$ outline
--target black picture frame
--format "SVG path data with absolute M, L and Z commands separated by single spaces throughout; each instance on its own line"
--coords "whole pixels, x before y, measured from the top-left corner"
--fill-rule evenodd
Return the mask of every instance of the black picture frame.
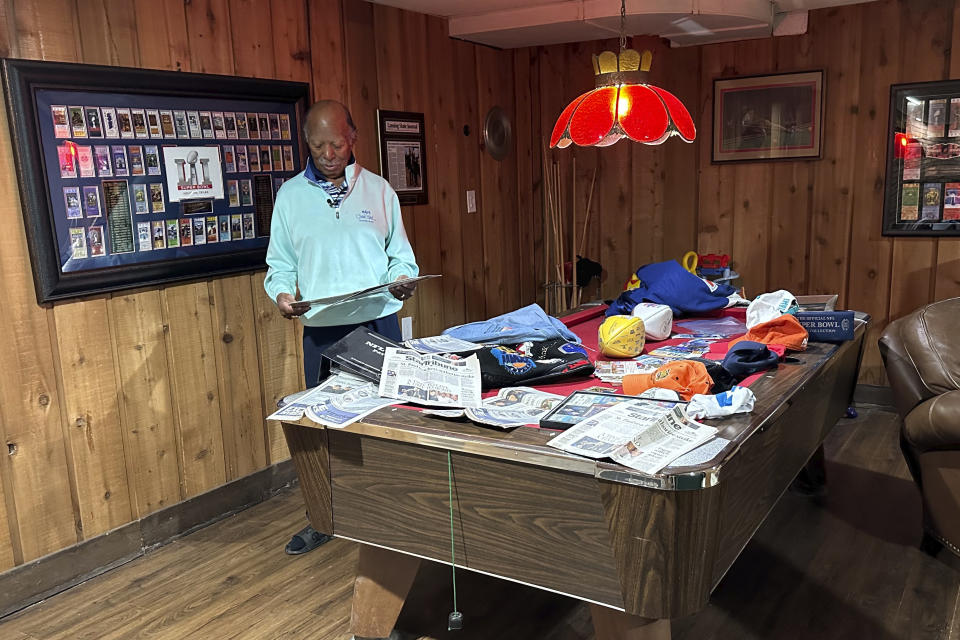
M 424 113 L 378 110 L 378 133 L 381 175 L 397 193 L 401 205 L 419 205 L 428 204 L 428 189 Z
M 886 158 L 886 169 L 882 229 L 883 236 L 960 236 L 960 80 L 951 80 L 891 85 Z
M 548 413 L 541 417 L 539 423 L 541 428 L 563 431 L 572 427 L 606 409 L 624 402 L 639 402 L 652 403 L 662 407 L 671 407 L 677 404 L 686 404 L 686 401 L 661 400 L 642 398 L 628 395 L 582 390 L 576 390 L 553 407 Z
M 40 304 L 124 289 L 192 279 L 214 277 L 264 268 L 273 198 L 279 185 L 302 169 L 305 155 L 300 132 L 309 96 L 309 85 L 303 83 L 190 73 L 14 59 L 2 59 L 2 75 L 22 209 L 37 299 Z M 71 111 L 65 140 L 55 109 L 44 102 L 52 95 L 85 95 L 90 102 L 69 103 L 87 105 L 101 102 L 104 106 L 88 107 L 106 119 L 106 112 L 134 111 L 145 105 L 171 113 L 207 112 L 214 104 L 214 127 L 219 113 L 222 130 L 217 128 L 215 137 L 189 134 L 181 137 L 178 119 L 176 132 L 168 136 L 172 117 L 161 115 L 164 129 L 156 139 L 120 139 L 107 133 L 84 141 L 88 149 L 110 147 L 109 158 L 93 175 L 79 175 L 77 187 L 68 187 L 57 156 L 64 145 L 78 157 Z M 163 174 L 163 158 L 174 146 L 216 148 L 217 163 L 224 159 L 223 172 L 230 171 L 226 148 L 251 147 L 249 138 L 224 139 L 247 113 L 259 105 L 271 124 L 276 114 L 282 134 L 270 141 L 287 161 L 284 171 L 248 171 L 246 176 L 221 174 L 222 199 L 170 201 L 168 176 Z M 103 227 L 68 227 L 69 242 L 86 233 L 85 242 L 101 241 L 100 253 L 66 255 L 63 242 L 64 218 L 77 217 L 70 198 L 81 188 L 86 203 L 87 189 L 106 201 L 108 181 L 110 185 L 111 205 L 101 201 Z M 188 221 L 195 226 L 200 218 L 206 232 L 204 241 L 188 246 L 164 240 L 154 222 Z M 260 201 L 239 202 L 240 187 L 244 183 L 248 195 L 257 178 L 271 183 L 270 203 L 260 189 Z M 127 165 L 127 150 L 143 149 L 146 164 L 161 173 L 134 174 L 135 164 Z M 145 249 L 142 222 L 152 224 L 153 252 Z M 116 193 L 132 195 L 131 211 L 123 212 L 123 196 Z M 236 206 L 226 193 L 228 187 L 237 190 Z M 193 232 L 167 227 L 165 231 L 174 235 Z M 159 155 L 151 157 L 146 145 L 159 147 Z M 131 221 L 123 226 L 110 226 L 116 218 L 126 223 L 125 216 Z M 147 193 L 146 212 L 136 209 Z M 228 225 L 229 247 L 223 235 L 225 221 Z M 200 214 L 213 213 L 216 206 L 221 214 L 203 218 Z M 239 240 L 233 227 L 242 224 Z M 115 167 L 122 166 L 128 175 L 120 174 Z M 146 179 L 154 182 L 143 192 Z M 168 104 L 182 104 L 176 112 Z M 224 213 L 223 206 L 239 207 Z M 217 240 L 211 240 L 210 223 Z M 116 179 L 102 178 L 116 173 Z M 157 215 L 170 216 L 157 221 Z
M 822 69 L 796 72 L 713 79 L 713 137 L 711 145 L 711 163 L 783 160 L 816 160 L 822 157 L 823 141 L 825 76 Z

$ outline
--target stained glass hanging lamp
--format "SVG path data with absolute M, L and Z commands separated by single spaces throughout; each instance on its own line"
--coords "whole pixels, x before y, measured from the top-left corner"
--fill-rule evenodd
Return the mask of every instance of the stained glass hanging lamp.
M 696 130 L 689 112 L 673 94 L 647 83 L 647 76 L 652 60 L 652 52 L 644 51 L 642 55 L 635 50 L 626 48 L 625 21 L 625 0 L 621 0 L 620 31 L 620 55 L 607 51 L 593 57 L 596 88 L 577 97 L 563 111 L 557 121 L 550 139 L 550 148 L 564 148 L 574 143 L 580 146 L 609 146 L 626 137 L 637 142 L 654 145 L 662 143 L 675 134 L 688 143 L 696 138 Z

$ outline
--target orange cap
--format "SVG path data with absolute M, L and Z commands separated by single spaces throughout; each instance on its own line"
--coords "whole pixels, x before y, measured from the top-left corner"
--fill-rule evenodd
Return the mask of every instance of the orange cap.
M 653 387 L 675 390 L 684 400 L 689 400 L 694 394 L 707 394 L 713 385 L 713 381 L 704 364 L 700 362 L 685 360 L 678 360 L 663 365 L 650 374 L 631 374 L 623 377 L 623 392 L 628 395 L 637 395 Z
M 755 325 L 743 336 L 730 342 L 730 346 L 738 342 L 746 340 L 767 344 L 776 344 L 783 345 L 787 350 L 800 351 L 805 350 L 808 340 L 808 332 L 793 315 L 785 314 L 766 322 Z

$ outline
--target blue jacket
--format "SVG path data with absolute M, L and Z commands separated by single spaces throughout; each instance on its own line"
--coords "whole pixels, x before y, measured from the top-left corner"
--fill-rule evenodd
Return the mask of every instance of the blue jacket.
M 728 305 L 728 297 L 737 291 L 731 286 L 724 284 L 715 284 L 711 287 L 702 279 L 686 270 L 676 260 L 647 264 L 638 269 L 636 274 L 641 284 L 636 288 L 622 293 L 607 310 L 606 315 L 630 315 L 637 304 L 643 301 L 669 305 L 675 315 L 696 314 L 722 309 Z
M 500 344 L 516 344 L 527 341 L 541 341 L 557 338 L 563 338 L 568 341 L 580 343 L 580 339 L 559 320 L 550 316 L 536 303 L 488 320 L 465 324 L 447 329 L 442 333 L 461 339 L 477 343 Z

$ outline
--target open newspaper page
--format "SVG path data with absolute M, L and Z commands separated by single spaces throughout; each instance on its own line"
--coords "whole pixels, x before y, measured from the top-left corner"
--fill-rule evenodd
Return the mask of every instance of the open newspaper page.
M 550 446 L 572 453 L 595 459 L 610 456 L 639 433 L 651 427 L 663 416 L 670 412 L 672 408 L 640 400 L 631 400 L 619 403 L 580 422 L 548 442 Z
M 281 407 L 266 418 L 270 420 L 297 420 L 303 417 L 307 408 L 311 406 L 331 399 L 335 396 L 344 393 L 358 387 L 370 385 L 367 380 L 345 373 L 341 373 L 328 377 L 316 387 L 292 394 L 281 400 Z
M 687 417 L 682 406 L 678 405 L 652 425 L 640 431 L 610 456 L 614 461 L 647 474 L 654 474 L 672 461 L 713 437 L 718 429 L 697 422 Z M 630 407 L 624 407 L 626 413 Z
M 645 473 L 654 474 L 675 459 L 710 439 L 716 434 L 717 429 L 687 418 L 682 405 L 666 408 L 651 403 L 638 400 L 618 404 L 580 423 L 548 442 L 552 446 L 568 452 L 592 458 L 610 457 L 617 462 Z
M 413 350 L 387 347 L 381 373 L 379 392 L 381 396 L 430 406 L 475 408 L 481 406 L 481 383 L 479 362 L 475 355 L 461 360 L 435 354 L 421 354 Z
M 526 387 L 512 387 L 502 389 L 498 392 L 497 396 L 485 399 L 480 408 L 471 408 L 466 410 L 466 415 L 473 421 L 477 423 L 505 428 L 510 428 L 538 423 L 540 418 L 565 397 Z
M 377 410 L 398 403 L 395 399 L 378 397 L 376 386 L 371 383 L 366 384 L 338 394 L 332 394 L 326 399 L 316 404 L 309 406 L 305 411 L 305 415 L 313 421 L 331 428 L 343 428 Z

